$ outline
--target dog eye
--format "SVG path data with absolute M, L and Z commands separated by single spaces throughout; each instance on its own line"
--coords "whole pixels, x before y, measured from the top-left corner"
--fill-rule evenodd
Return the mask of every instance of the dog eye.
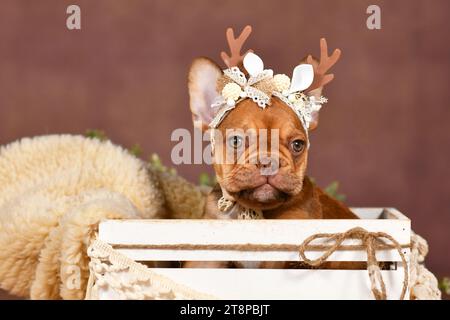
M 238 136 L 231 136 L 228 140 L 228 142 L 229 146 L 236 149 L 242 146 L 243 141 L 242 137 Z
M 298 139 L 291 142 L 291 148 L 294 153 L 299 153 L 304 149 L 305 141 Z

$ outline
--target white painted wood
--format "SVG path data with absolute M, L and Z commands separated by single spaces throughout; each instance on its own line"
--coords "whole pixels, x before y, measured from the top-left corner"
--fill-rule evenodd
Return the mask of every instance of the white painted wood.
M 370 281 L 366 270 L 294 270 L 272 269 L 152 269 L 152 270 L 192 289 L 211 295 L 220 299 L 281 299 L 285 300 L 292 299 L 373 299 L 370 287 Z M 403 269 L 389 271 L 381 271 L 385 282 L 388 295 L 388 299 L 398 299 L 402 290 L 403 278 Z M 111 290 L 99 290 L 99 299 L 111 299 L 118 298 L 118 294 Z
M 329 233 L 344 232 L 351 228 L 359 226 L 373 232 L 380 231 L 390 234 L 401 244 L 410 244 L 410 220 L 394 209 L 372 208 L 355 208 L 354 212 L 364 219 L 356 220 L 322 220 L 316 219 L 294 220 L 248 220 L 242 221 L 228 220 L 111 220 L 100 223 L 99 231 L 99 239 L 112 245 L 181 244 L 290 244 L 298 245 L 310 235 L 318 233 Z M 299 261 L 298 252 L 281 251 L 277 252 L 253 251 L 193 250 L 117 249 L 122 253 L 135 260 L 143 261 L 156 260 L 164 261 L 171 260 L 196 260 L 237 261 L 241 260 L 256 261 L 266 260 L 271 261 Z M 334 252 L 328 261 L 367 261 L 366 253 L 362 251 L 350 250 Z M 378 261 L 400 261 L 400 257 L 395 250 L 384 250 L 377 253 Z M 310 251 L 307 256 L 311 258 L 317 258 L 322 253 Z M 348 240 L 343 244 L 358 244 L 358 240 Z M 409 257 L 409 249 L 403 249 L 404 253 Z M 315 240 L 314 244 L 324 243 Z
M 367 207 L 363 208 L 351 208 L 351 211 L 357 215 L 360 219 L 380 219 L 380 217 L 382 214 L 384 210 L 385 209 L 380 208 L 376 208 Z
M 102 222 L 99 228 L 99 239 L 112 245 L 176 244 L 242 244 L 246 243 L 263 244 L 299 244 L 307 237 L 316 233 L 330 233 L 343 232 L 358 225 L 370 231 L 381 231 L 389 234 L 402 244 L 408 244 L 410 240 L 410 220 L 394 208 L 352 208 L 361 220 L 258 220 L 246 221 L 224 220 L 113 220 Z M 367 270 L 246 269 L 207 269 L 157 268 L 152 270 L 194 290 L 223 299 L 373 299 L 370 287 L 370 282 Z M 257 261 L 266 260 L 299 261 L 298 252 L 247 252 L 215 250 L 165 250 L 143 249 L 116 249 L 134 260 L 142 261 L 163 260 L 180 260 Z M 397 262 L 397 269 L 382 271 L 389 299 L 399 299 L 403 282 L 403 269 Z M 327 261 L 366 261 L 366 253 L 361 251 L 339 251 L 331 256 Z M 398 254 L 391 250 L 376 253 L 379 261 L 400 261 Z M 120 297 L 115 291 L 99 289 L 100 299 L 112 299 Z M 321 252 L 309 252 L 308 257 L 313 258 L 318 256 Z M 409 249 L 403 249 L 404 253 L 409 257 Z M 358 241 L 347 241 L 347 245 Z
M 409 218 L 408 218 L 395 208 L 371 208 L 369 207 L 361 208 L 355 207 L 357 208 L 351 208 L 352 211 L 361 219 L 390 219 L 409 220 Z

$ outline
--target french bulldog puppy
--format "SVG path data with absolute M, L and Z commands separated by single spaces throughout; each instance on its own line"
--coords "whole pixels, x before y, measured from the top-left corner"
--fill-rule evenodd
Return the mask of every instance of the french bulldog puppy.
M 308 156 L 308 134 L 317 127 L 319 118 L 318 111 L 313 113 L 307 130 L 294 110 L 278 97 L 272 95 L 270 105 L 263 109 L 251 99 L 242 99 L 227 114 L 215 129 L 220 132 L 219 139 L 214 139 L 214 149 L 228 150 L 239 147 L 243 152 L 239 155 L 240 161 L 228 162 L 215 160 L 213 164 L 218 182 L 208 197 L 204 218 L 209 219 L 227 219 L 238 218 L 238 213 L 230 211 L 231 204 L 237 204 L 239 208 L 252 209 L 260 214 L 258 218 L 271 219 L 351 219 L 358 218 L 345 205 L 329 196 L 313 183 L 306 175 Z M 215 118 L 214 110 L 211 106 L 219 95 L 218 84 L 223 73 L 219 66 L 207 58 L 198 58 L 191 65 L 188 82 L 190 98 L 190 106 L 195 127 L 204 131 L 209 129 L 208 124 Z M 249 143 L 248 137 L 237 134 L 229 134 L 237 129 L 253 129 L 259 139 L 259 129 L 266 129 L 269 133 L 276 129 L 278 137 L 277 149 L 269 148 L 261 152 L 258 144 Z M 186 262 L 183 267 L 223 267 L 238 266 L 263 268 L 284 267 L 280 263 L 264 262 L 245 265 L 231 262 Z M 319 99 L 324 85 L 332 80 L 332 75 L 319 74 L 320 62 L 309 57 L 306 61 L 314 67 L 315 79 L 317 87 L 306 93 Z M 321 43 L 321 58 L 328 58 L 325 39 Z M 275 164 L 276 168 L 269 175 L 262 169 Z M 229 204 L 228 208 L 221 208 L 221 201 Z M 266 140 L 271 140 L 270 135 Z

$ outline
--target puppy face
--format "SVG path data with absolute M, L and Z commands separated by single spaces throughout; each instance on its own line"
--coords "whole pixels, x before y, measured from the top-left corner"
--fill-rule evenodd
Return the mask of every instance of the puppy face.
M 270 105 L 263 109 L 250 99 L 243 100 L 232 110 L 227 115 L 217 128 L 221 138 L 215 140 L 214 166 L 219 183 L 223 191 L 228 193 L 244 206 L 265 210 L 275 208 L 289 201 L 301 192 L 303 180 L 307 164 L 307 134 L 295 112 L 278 98 L 272 97 Z M 199 58 L 193 62 L 189 74 L 190 105 L 193 116 L 194 127 L 203 130 L 208 130 L 208 125 L 214 117 L 211 105 L 219 95 L 216 89 L 217 80 L 222 75 L 222 71 L 215 63 L 205 58 Z M 313 114 L 313 120 L 310 125 L 310 130 L 316 127 L 318 122 L 318 114 Z M 231 160 L 223 154 L 231 151 L 236 156 Z M 248 131 L 253 132 L 254 136 L 249 140 Z M 320 89 L 311 94 L 321 95 Z M 260 132 L 263 128 L 267 132 Z
M 239 202 L 247 207 L 265 209 L 272 209 L 288 201 L 301 191 L 307 162 L 307 135 L 295 113 L 279 99 L 273 97 L 271 105 L 264 109 L 259 108 L 252 100 L 247 99 L 239 103 L 226 117 L 218 127 L 220 140 L 215 140 L 215 150 L 223 150 L 223 152 L 216 152 L 214 166 L 220 186 Z M 235 157 L 228 157 L 231 153 Z

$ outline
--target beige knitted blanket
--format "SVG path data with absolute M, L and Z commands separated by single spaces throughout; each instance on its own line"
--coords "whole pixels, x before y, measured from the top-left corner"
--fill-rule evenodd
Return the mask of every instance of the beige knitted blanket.
M 0 249 L 0 287 L 15 295 L 37 299 L 83 299 L 89 274 L 87 248 L 92 237 L 92 232 L 102 219 L 121 218 L 196 218 L 203 214 L 204 196 L 198 188 L 178 176 L 156 170 L 132 155 L 126 150 L 107 141 L 68 135 L 54 135 L 23 139 L 0 148 Z

